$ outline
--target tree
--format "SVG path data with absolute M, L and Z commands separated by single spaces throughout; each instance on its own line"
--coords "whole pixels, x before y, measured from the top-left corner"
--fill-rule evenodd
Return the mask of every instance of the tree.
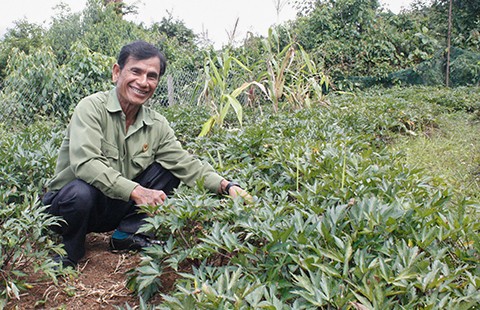
M 454 46 L 468 48 L 480 53 L 480 1 L 476 0 L 452 0 L 452 43 Z M 433 0 L 433 1 L 430 7 L 423 7 L 427 12 L 430 19 L 430 24 L 433 29 L 437 30 L 441 37 L 446 41 L 448 30 L 448 22 L 449 0 Z
M 124 44 L 132 41 L 142 39 L 148 41 L 149 35 L 141 26 L 129 21 L 123 19 L 124 14 L 118 14 L 116 6 L 112 5 L 105 6 L 102 0 L 88 0 L 86 9 L 82 13 L 82 26 L 83 35 L 82 40 L 91 50 L 110 56 L 115 56 Z
M 40 25 L 28 22 L 25 18 L 14 22 L 14 27 L 8 29 L 2 42 L 0 42 L 0 81 L 2 81 L 5 75 L 5 71 L 9 57 L 14 53 L 11 52 L 15 49 L 26 54 L 30 54 L 41 46 L 45 31 Z
M 72 13 L 70 8 L 66 3 L 61 3 L 54 8 L 55 12 L 54 17 L 53 15 L 51 25 L 46 34 L 46 44 L 51 46 L 60 63 L 67 61 L 67 57 L 70 53 L 70 47 L 74 45 L 77 42 L 82 40 L 85 32 L 82 23 L 82 13 Z
M 434 35 L 426 25 L 428 25 L 426 21 L 419 17 L 413 18 L 411 13 L 402 13 L 397 15 L 390 12 L 383 12 L 378 0 L 313 0 L 300 7 L 296 4 L 300 11 L 300 16 L 293 25 L 292 33 L 295 33 L 298 41 L 306 50 L 313 54 L 317 62 L 324 63 L 328 74 L 338 79 L 348 76 L 374 76 L 381 77 L 393 72 L 413 65 L 431 57 L 438 47 Z

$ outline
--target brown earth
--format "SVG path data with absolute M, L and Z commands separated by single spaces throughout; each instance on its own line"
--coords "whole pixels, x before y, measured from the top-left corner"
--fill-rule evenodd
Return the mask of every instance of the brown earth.
M 92 233 L 87 236 L 85 258 L 80 261 L 77 268 L 79 272 L 77 276 L 67 276 L 58 279 L 58 284 L 49 281 L 34 279 L 41 277 L 33 275 L 29 282 L 33 287 L 27 291 L 22 293 L 19 300 L 10 301 L 5 309 L 116 309 L 115 306 L 126 308 L 127 303 L 131 308 L 138 308 L 138 299 L 126 287 L 127 277 L 126 272 L 138 265 L 141 255 L 132 253 L 117 254 L 111 253 L 108 249 L 109 234 Z M 162 291 L 167 292 L 172 289 L 177 275 L 173 273 L 168 273 L 161 279 L 163 287 Z M 155 303 L 155 299 L 150 302 Z

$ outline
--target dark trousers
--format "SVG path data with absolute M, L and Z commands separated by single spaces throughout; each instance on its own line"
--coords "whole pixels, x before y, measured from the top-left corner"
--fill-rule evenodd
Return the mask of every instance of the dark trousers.
M 65 185 L 60 191 L 46 193 L 42 200 L 45 205 L 50 205 L 48 212 L 53 215 L 62 217 L 65 222 L 51 228 L 62 236 L 65 249 L 69 258 L 76 262 L 85 255 L 85 240 L 88 232 L 107 232 L 116 229 L 129 233 L 135 233 L 143 223 L 143 219 L 148 215 L 139 212 L 133 201 L 126 201 L 110 198 L 94 187 L 79 179 L 77 179 Z M 168 195 L 178 186 L 180 181 L 169 171 L 157 163 L 151 165 L 134 180 L 142 186 L 151 189 L 162 190 Z

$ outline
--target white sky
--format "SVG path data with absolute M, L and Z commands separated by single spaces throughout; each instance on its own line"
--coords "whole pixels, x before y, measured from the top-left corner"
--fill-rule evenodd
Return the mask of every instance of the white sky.
M 183 21 L 188 28 L 192 29 L 197 34 L 206 33 L 208 37 L 218 48 L 228 42 L 229 36 L 238 17 L 239 21 L 235 39 L 240 40 L 244 39 L 248 31 L 252 32 L 257 35 L 266 35 L 268 29 L 271 25 L 295 18 L 295 11 L 287 4 L 277 17 L 275 6 L 276 0 L 124 0 L 128 4 L 137 4 L 139 12 L 138 16 L 132 17 L 134 21 L 143 22 L 148 25 L 152 22 L 161 21 L 162 17 L 168 16 L 167 11 L 172 13 L 173 17 Z M 86 0 L 0 0 L 1 5 L 0 16 L 0 37 L 5 33 L 6 29 L 13 27 L 13 21 L 25 18 L 30 22 L 41 24 L 47 27 L 50 22 L 50 18 L 54 12 L 53 7 L 61 2 L 68 4 L 73 12 L 79 12 L 84 8 Z M 403 7 L 408 5 L 413 0 L 380 0 L 384 5 L 394 12 L 398 12 Z

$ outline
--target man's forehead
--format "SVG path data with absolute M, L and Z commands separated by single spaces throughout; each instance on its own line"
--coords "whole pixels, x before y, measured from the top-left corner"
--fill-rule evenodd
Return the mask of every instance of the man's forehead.
M 145 59 L 140 59 L 130 56 L 126 59 L 125 66 L 128 67 L 149 67 L 154 66 L 160 73 L 160 59 L 157 57 L 153 57 Z

